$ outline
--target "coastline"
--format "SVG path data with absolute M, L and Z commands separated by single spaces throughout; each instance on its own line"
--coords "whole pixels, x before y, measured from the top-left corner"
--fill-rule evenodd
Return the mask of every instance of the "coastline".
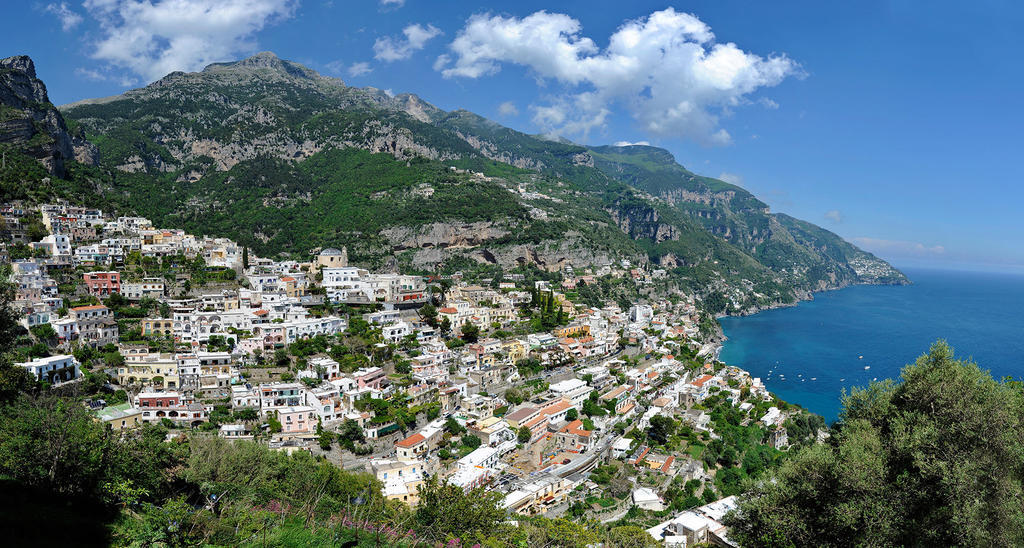
M 716 331 L 709 343 L 712 347 L 708 354 L 715 362 L 721 362 L 720 356 L 728 337 L 726 336 L 719 320 L 726 317 L 746 317 L 770 310 L 796 307 L 802 303 L 815 300 L 815 294 L 832 292 L 856 286 L 902 286 L 913 285 L 913 281 L 901 272 L 905 279 L 901 282 L 888 282 L 884 283 L 860 281 L 841 285 L 831 286 L 815 290 L 796 290 L 797 299 L 793 302 L 777 302 L 764 306 L 757 306 L 741 310 L 736 313 L 723 313 L 714 315 Z

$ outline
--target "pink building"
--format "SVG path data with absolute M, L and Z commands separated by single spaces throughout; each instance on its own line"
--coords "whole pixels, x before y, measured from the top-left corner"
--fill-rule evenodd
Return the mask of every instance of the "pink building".
M 278 409 L 278 419 L 282 426 L 282 433 L 308 433 L 313 432 L 317 424 L 317 415 L 314 409 L 309 406 L 291 406 Z
M 89 294 L 100 297 L 121 292 L 121 282 L 120 273 L 111 271 L 112 272 L 89 272 L 84 274 L 84 282 L 87 287 Z
M 356 382 L 359 389 L 369 387 L 373 389 L 380 389 L 382 384 L 386 377 L 384 371 L 378 367 L 371 367 L 358 370 L 353 373 L 353 377 Z

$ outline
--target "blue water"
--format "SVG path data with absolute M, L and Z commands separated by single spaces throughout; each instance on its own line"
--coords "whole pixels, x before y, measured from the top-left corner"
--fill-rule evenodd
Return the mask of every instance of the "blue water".
M 724 318 L 720 321 L 728 338 L 720 355 L 723 362 L 742 367 L 765 382 L 768 389 L 786 401 L 803 406 L 833 422 L 838 416 L 842 388 L 867 385 L 871 379 L 898 378 L 901 367 L 916 360 L 936 339 L 946 339 L 959 357 L 970 357 L 998 378 L 1008 375 L 1024 378 L 1024 275 L 904 269 L 914 286 L 858 286 L 814 295 L 815 299 L 791 308 L 768 310 L 752 316 Z

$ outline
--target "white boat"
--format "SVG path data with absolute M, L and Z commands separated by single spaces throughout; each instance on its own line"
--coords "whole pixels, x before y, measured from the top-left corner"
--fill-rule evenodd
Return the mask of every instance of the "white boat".
M 870 366 L 866 366 L 865 365 L 864 370 L 869 370 L 870 368 Z

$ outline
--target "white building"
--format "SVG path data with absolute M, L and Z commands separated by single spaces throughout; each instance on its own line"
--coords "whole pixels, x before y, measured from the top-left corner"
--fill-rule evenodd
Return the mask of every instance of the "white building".
M 549 392 L 556 398 L 562 398 L 568 401 L 574 406 L 581 406 L 588 397 L 592 390 L 585 381 L 578 379 L 571 379 L 552 384 L 549 388 Z
M 71 355 L 57 355 L 43 358 L 38 358 L 28 362 L 16 364 L 26 369 L 39 381 L 44 381 L 56 384 L 76 379 L 80 376 L 79 362 Z

